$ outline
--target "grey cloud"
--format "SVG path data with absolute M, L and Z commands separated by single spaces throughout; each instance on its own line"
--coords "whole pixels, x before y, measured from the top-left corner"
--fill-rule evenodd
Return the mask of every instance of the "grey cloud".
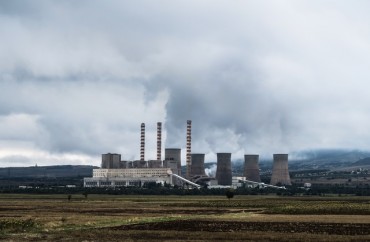
M 193 151 L 208 153 L 207 158 L 214 157 L 214 152 L 229 151 L 241 156 L 244 152 L 266 154 L 316 148 L 353 148 L 366 149 L 370 138 L 366 128 L 370 120 L 367 90 L 369 74 L 368 68 L 370 47 L 369 17 L 366 11 L 367 2 L 360 1 L 350 4 L 345 1 L 283 1 L 279 2 L 225 1 L 157 1 L 130 2 L 114 1 L 32 1 L 0 1 L 0 32 L 2 39 L 0 50 L 0 122 L 19 115 L 30 119 L 19 123 L 22 128 L 17 131 L 0 127 L 0 139 L 4 142 L 10 138 L 31 142 L 35 148 L 51 154 L 81 154 L 98 159 L 101 152 L 120 152 L 128 159 L 138 158 L 139 126 L 142 121 L 147 123 L 147 158 L 155 158 L 155 121 L 165 121 L 166 146 L 185 148 L 185 120 L 193 119 Z

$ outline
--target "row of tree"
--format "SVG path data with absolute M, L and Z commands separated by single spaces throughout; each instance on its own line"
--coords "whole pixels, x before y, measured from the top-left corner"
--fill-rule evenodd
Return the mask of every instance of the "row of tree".
M 92 188 L 76 187 L 72 188 L 60 187 L 49 187 L 27 188 L 16 188 L 12 187 L 6 188 L 0 188 L 0 193 L 19 193 L 42 194 L 101 194 L 124 195 L 223 195 L 230 189 L 209 189 L 205 188 L 197 189 L 192 189 L 180 187 L 172 187 L 168 185 L 161 186 L 161 185 L 148 183 L 141 187 L 133 187 L 97 188 L 99 187 Z M 285 189 L 265 188 L 261 189 L 257 188 L 249 188 L 243 187 L 232 190 L 234 195 L 267 195 L 274 194 L 287 196 L 316 195 L 336 194 L 341 195 L 347 194 L 361 196 L 370 196 L 370 191 L 369 186 L 361 186 L 353 187 L 329 185 L 313 186 L 309 189 L 305 189 L 301 187 L 294 186 L 290 186 Z

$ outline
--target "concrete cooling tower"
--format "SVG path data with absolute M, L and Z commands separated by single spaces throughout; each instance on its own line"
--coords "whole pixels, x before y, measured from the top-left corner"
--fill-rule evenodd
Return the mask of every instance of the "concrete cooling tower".
M 166 148 L 165 151 L 165 159 L 163 165 L 165 167 L 172 168 L 176 168 L 178 171 L 177 175 L 181 175 L 181 149 L 177 148 Z M 176 164 L 176 167 L 172 167 L 174 166 L 169 164 L 171 163 Z
M 261 182 L 258 163 L 259 159 L 259 155 L 245 155 L 244 157 L 245 161 L 244 168 L 244 176 L 246 177 L 246 181 L 247 180 L 258 182 Z
M 204 164 L 205 154 L 191 154 L 191 159 L 192 163 L 191 168 L 191 172 L 190 176 L 192 177 L 197 176 L 204 176 L 206 175 L 205 172 Z
M 231 153 L 217 153 L 217 162 L 216 179 L 218 180 L 218 184 L 221 185 L 232 185 L 232 179 L 231 160 Z
M 115 154 L 110 153 L 106 154 L 102 154 L 102 159 L 101 168 L 104 169 L 117 169 L 121 166 L 119 164 L 121 160 L 121 155 L 119 154 Z
M 273 185 L 277 185 L 278 183 L 282 185 L 291 185 L 291 183 L 288 168 L 288 154 L 274 154 L 273 157 L 274 161 L 273 162 L 273 167 L 271 180 L 270 184 Z

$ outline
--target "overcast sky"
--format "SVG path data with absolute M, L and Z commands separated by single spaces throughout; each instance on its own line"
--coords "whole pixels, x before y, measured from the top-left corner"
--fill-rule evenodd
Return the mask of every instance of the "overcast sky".
M 100 154 L 110 152 L 122 153 L 123 159 L 139 159 L 140 123 L 146 122 L 146 159 L 156 159 L 156 122 L 161 121 L 164 126 L 164 147 L 185 148 L 187 119 L 193 120 L 193 152 L 206 153 L 206 161 L 214 161 L 216 152 L 231 152 L 233 159 L 241 158 L 246 153 L 255 153 L 265 157 L 278 153 L 324 148 L 336 148 L 369 150 L 370 138 L 370 2 L 365 0 L 346 1 L 334 0 L 280 1 L 216 0 L 156 1 L 86 0 L 54 1 L 0 0 L 0 166 L 19 166 L 61 164 L 85 164 L 100 165 Z

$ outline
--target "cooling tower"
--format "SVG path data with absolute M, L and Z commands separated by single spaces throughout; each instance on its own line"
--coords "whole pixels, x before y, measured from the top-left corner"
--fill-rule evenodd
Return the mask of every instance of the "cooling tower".
M 247 180 L 258 182 L 261 182 L 259 171 L 259 164 L 258 166 L 259 155 L 245 155 L 244 157 L 245 161 L 244 166 L 244 176 L 246 177 L 246 181 Z
M 187 129 L 186 146 L 186 175 L 188 179 L 190 177 L 191 169 L 191 126 L 192 122 L 191 120 L 187 120 Z
M 274 161 L 273 162 L 273 167 L 271 180 L 270 184 L 273 185 L 281 184 L 282 185 L 291 185 L 291 183 L 288 168 L 288 154 L 274 154 L 273 157 Z
M 157 124 L 157 160 L 162 160 L 161 156 L 162 144 L 161 146 L 162 142 L 162 124 L 163 123 L 159 122 Z
M 142 123 L 141 126 L 141 131 L 140 148 L 140 160 L 144 161 L 145 159 L 145 123 Z
M 119 164 L 121 160 L 121 155 L 119 154 L 113 154 L 110 153 L 106 154 L 102 154 L 102 159 L 101 168 L 104 169 L 117 169 L 119 168 Z
M 216 179 L 218 180 L 218 184 L 221 185 L 232 185 L 232 179 L 231 160 L 231 153 L 217 153 L 217 162 Z
M 197 176 L 204 176 L 206 175 L 205 172 L 204 164 L 205 154 L 191 154 L 191 161 L 192 163 L 191 168 L 191 172 L 190 176 L 192 177 Z
M 165 159 L 163 162 L 163 167 L 170 168 L 174 174 L 180 175 L 181 177 L 181 149 L 179 148 L 166 148 L 165 151 Z M 172 176 L 172 180 L 173 184 L 180 185 L 181 185 L 181 181 L 178 179 L 174 179 Z
M 169 168 L 177 169 L 178 175 L 181 175 L 181 149 L 177 148 L 166 148 L 165 151 L 165 156 L 164 165 L 162 166 Z M 176 167 L 174 167 L 174 164 L 176 164 Z M 171 162 L 171 166 L 170 164 Z

